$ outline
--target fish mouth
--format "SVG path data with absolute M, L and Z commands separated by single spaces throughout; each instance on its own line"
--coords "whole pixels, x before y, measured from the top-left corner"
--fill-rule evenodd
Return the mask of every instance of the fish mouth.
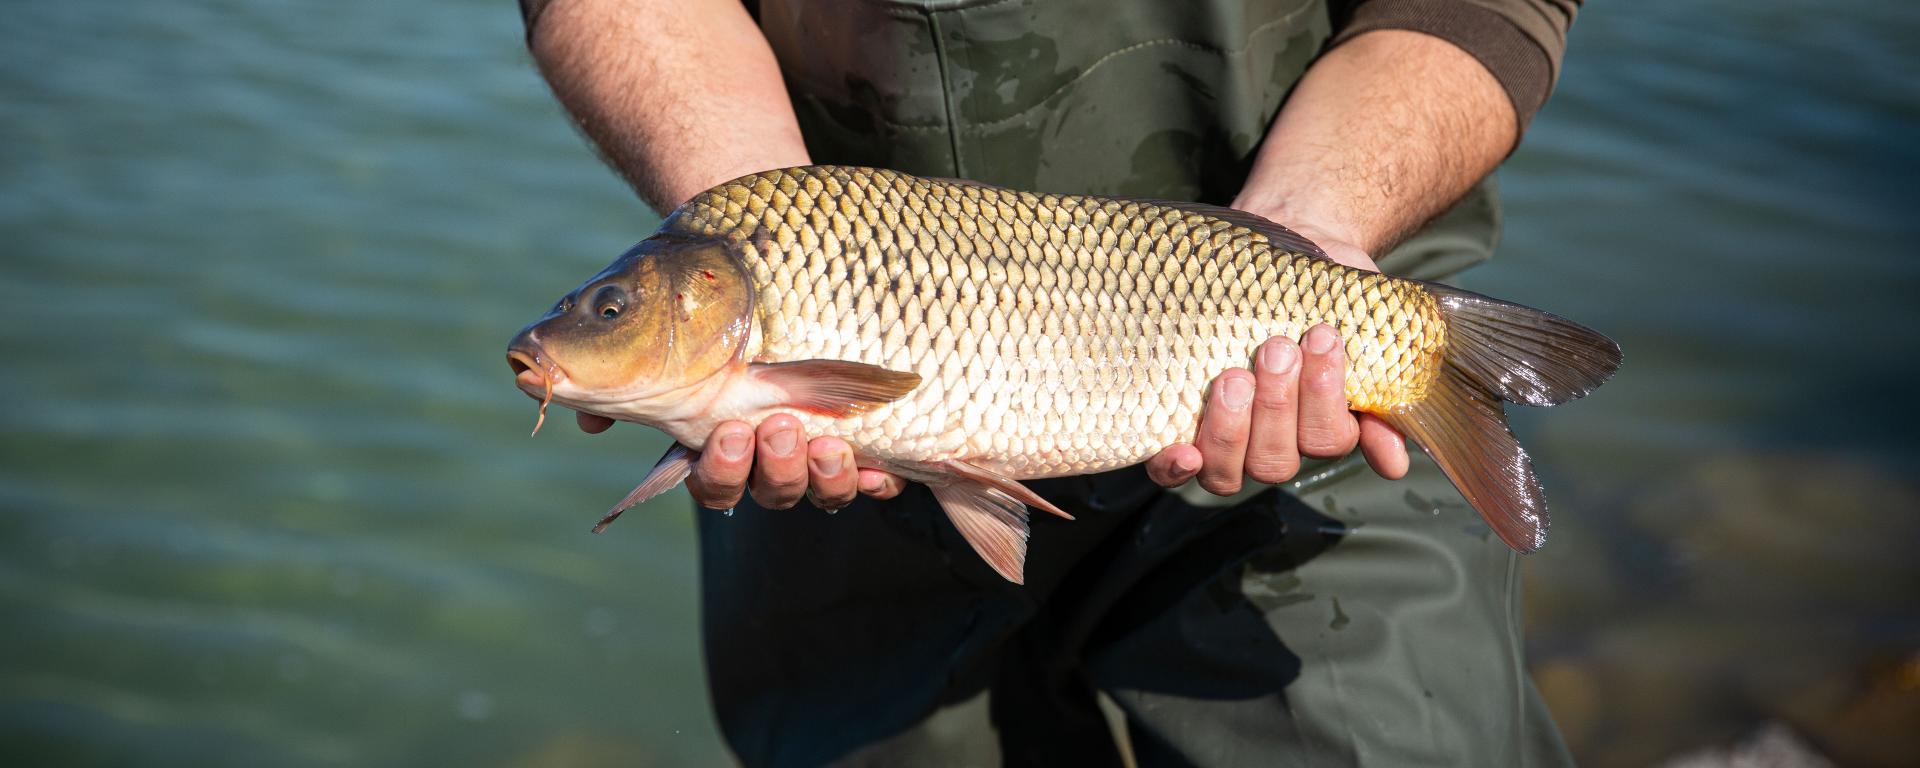
M 554 385 L 565 379 L 565 375 L 558 365 L 539 353 L 539 348 L 528 339 L 517 339 L 507 352 L 507 361 L 514 374 L 517 387 L 530 397 L 540 401 L 539 411 L 533 431 L 536 436 L 544 422 L 547 409 L 552 402 Z

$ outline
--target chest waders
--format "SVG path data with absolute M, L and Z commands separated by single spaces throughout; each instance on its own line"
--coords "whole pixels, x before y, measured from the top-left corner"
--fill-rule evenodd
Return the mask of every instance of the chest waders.
M 1410 476 L 1396 483 L 1376 478 L 1359 457 L 1308 465 L 1298 481 L 1224 500 L 1193 490 L 1163 492 L 1138 469 L 1029 483 L 1079 520 L 1034 516 L 1025 588 L 1007 584 L 976 558 L 922 486 L 886 503 L 862 500 L 832 516 L 807 507 L 771 512 L 744 501 L 738 516 L 699 515 L 706 661 L 716 714 L 729 747 L 747 765 L 879 764 L 1120 765 L 1124 748 L 1139 765 L 1562 765 L 1570 760 L 1522 666 L 1518 563 L 1425 456 L 1416 451 Z M 1324 1 L 986 0 L 823 2 L 764 0 L 753 9 L 779 60 L 814 162 L 879 166 L 1042 191 L 1229 202 L 1239 189 L 1268 123 L 1331 33 Z M 1416 237 L 1378 261 L 1390 274 L 1438 280 L 1490 257 L 1499 213 L 1490 179 Z M 1125 716 L 1121 744 L 1099 702 L 1100 692 Z

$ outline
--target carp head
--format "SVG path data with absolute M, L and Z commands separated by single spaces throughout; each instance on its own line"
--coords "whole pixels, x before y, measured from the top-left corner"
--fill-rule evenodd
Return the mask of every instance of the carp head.
M 753 328 L 752 293 L 741 263 L 724 241 L 662 233 L 640 242 L 595 276 L 560 299 L 546 314 L 523 329 L 509 343 L 507 357 L 519 388 L 542 403 L 536 434 L 549 403 L 556 401 L 569 408 L 615 419 L 648 423 L 671 417 L 676 411 L 703 406 L 701 393 L 739 363 Z

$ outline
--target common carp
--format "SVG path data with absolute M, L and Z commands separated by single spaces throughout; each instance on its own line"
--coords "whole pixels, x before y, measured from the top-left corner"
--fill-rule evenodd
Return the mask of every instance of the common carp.
M 719 185 L 680 206 L 649 236 L 564 298 L 510 341 L 508 357 L 520 389 L 548 404 L 659 428 L 677 441 L 643 481 L 594 528 L 598 532 L 624 509 L 684 481 L 710 432 L 722 421 L 792 413 L 810 436 L 837 436 L 851 444 L 860 467 L 885 470 L 929 486 L 960 533 L 1002 577 L 1021 582 L 1028 534 L 1027 506 L 1067 516 L 1019 481 L 1105 471 L 1142 462 L 1162 449 L 1194 438 L 1210 381 L 1274 336 L 1299 337 L 1315 323 L 1335 327 L 1345 346 L 1347 396 L 1351 409 L 1378 415 L 1425 449 L 1504 543 L 1525 553 L 1543 545 L 1549 516 L 1528 457 L 1507 427 L 1502 401 L 1543 407 L 1582 397 L 1607 379 L 1622 361 L 1618 345 L 1599 333 L 1551 314 L 1441 285 L 1341 266 L 1305 237 L 1250 213 L 1202 204 L 1036 193 L 868 168 L 816 166 L 762 172 Z

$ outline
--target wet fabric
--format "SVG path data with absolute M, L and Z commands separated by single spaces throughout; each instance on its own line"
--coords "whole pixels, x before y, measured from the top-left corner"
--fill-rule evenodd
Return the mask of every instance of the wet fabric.
M 1233 507 L 1196 507 L 1152 485 L 1137 468 L 1094 477 L 1036 481 L 1030 485 L 1080 519 L 1034 518 L 1026 587 L 999 580 L 942 517 L 930 493 L 917 485 L 892 503 L 862 500 L 832 516 L 807 507 L 771 512 L 746 503 L 732 516 L 700 516 L 708 676 L 723 734 L 745 765 L 947 764 L 986 754 L 1008 765 L 1119 765 L 1119 749 L 1095 698 L 1102 691 L 1125 712 L 1128 745 L 1138 765 L 1563 765 L 1569 760 L 1522 666 L 1517 562 L 1425 457 L 1417 457 L 1408 480 L 1383 482 L 1358 462 L 1343 462 L 1307 482 L 1269 489 Z M 938 730 L 925 726 L 930 713 L 985 694 L 985 711 Z
M 999 580 L 952 528 L 927 489 L 916 486 L 889 503 L 864 499 L 833 516 L 810 508 L 771 512 L 744 502 L 734 516 L 700 514 L 704 630 L 713 702 L 726 742 L 746 765 L 945 764 L 984 755 L 1014 765 L 1119 765 L 1124 747 L 1140 765 L 1564 765 L 1568 758 L 1521 665 L 1518 562 L 1423 455 L 1404 482 L 1377 479 L 1357 457 L 1310 467 L 1299 482 L 1230 500 L 1159 489 L 1139 469 L 1029 483 L 1079 520 L 1035 516 L 1024 588 Z M 1293 84 L 1335 31 L 1320 0 L 1186 3 L 1018 0 L 828 3 L 767 0 L 757 15 L 779 59 L 815 162 L 874 165 L 1037 190 L 1228 202 L 1238 190 L 1265 129 Z M 1488 182 L 1414 239 L 1379 260 L 1390 274 L 1438 279 L 1490 257 L 1499 213 Z M 1102 693 L 1124 713 L 1125 744 L 1118 743 L 1098 702 Z

